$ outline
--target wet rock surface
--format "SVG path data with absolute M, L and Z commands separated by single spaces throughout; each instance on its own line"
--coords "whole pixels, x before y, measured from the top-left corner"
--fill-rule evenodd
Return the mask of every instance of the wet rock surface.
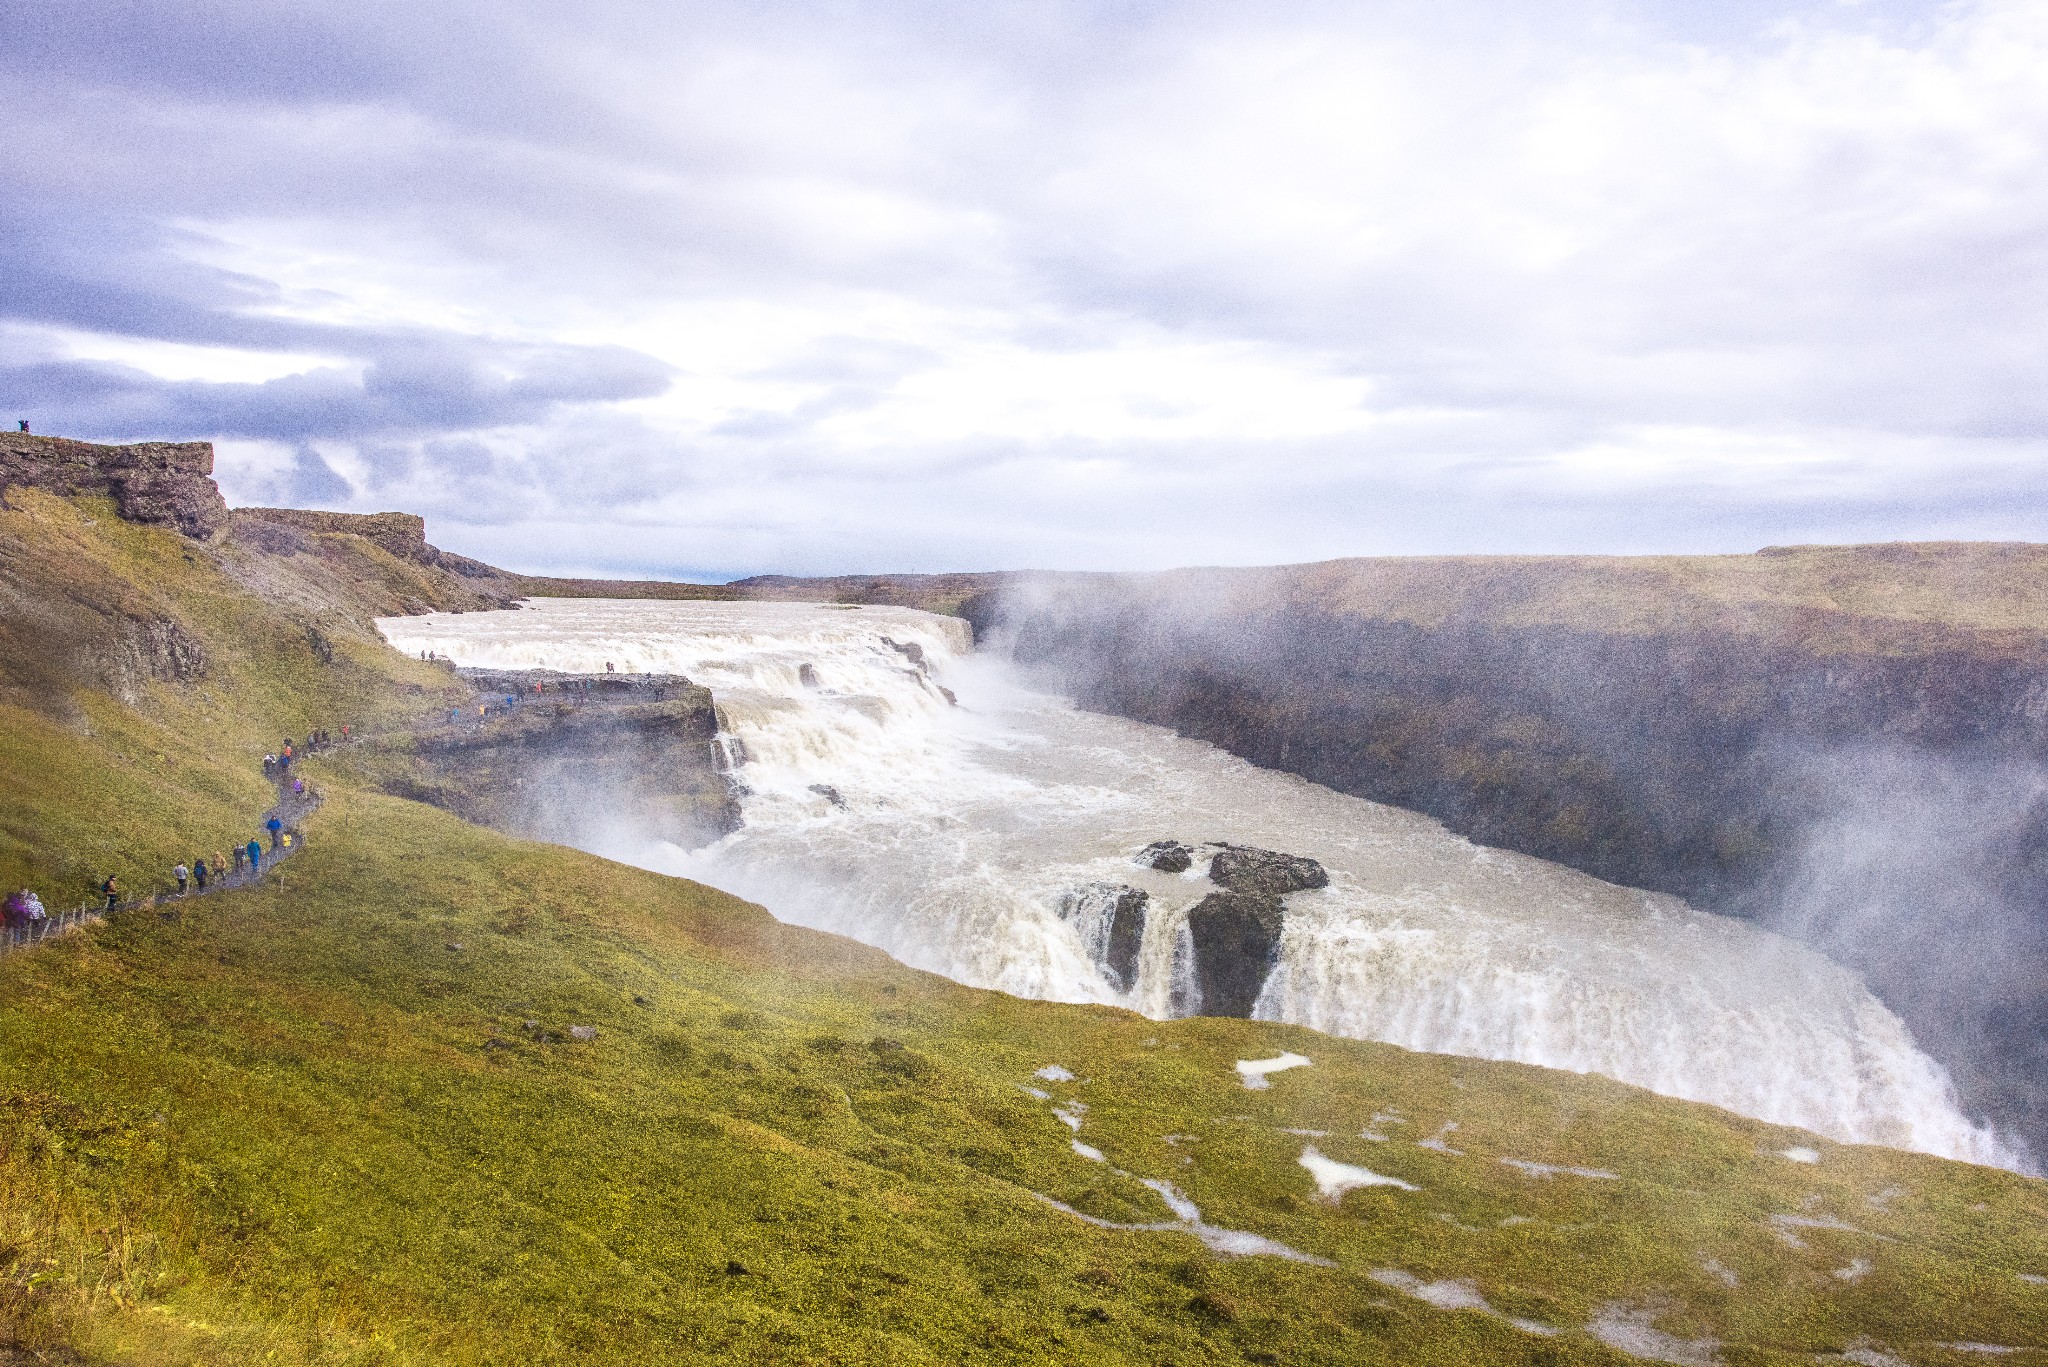
M 1225 845 L 1211 858 L 1209 869 L 1209 880 L 1231 892 L 1255 896 L 1282 897 L 1293 892 L 1328 886 L 1328 874 L 1316 860 L 1252 847 Z
M 1197 846 L 1171 838 L 1148 844 L 1133 857 L 1138 865 L 1167 873 L 1186 873 L 1208 851 L 1207 877 L 1218 888 L 1190 909 L 1187 922 L 1197 997 L 1194 1008 L 1202 1015 L 1248 1017 L 1277 959 L 1286 917 L 1285 897 L 1329 885 L 1328 873 L 1315 859 L 1261 848 L 1228 844 Z M 1118 991 L 1128 991 L 1135 984 L 1148 898 L 1141 889 L 1097 884 L 1069 902 L 1084 911 L 1094 897 L 1109 921 L 1089 947 Z
M 1200 1015 L 1248 1017 L 1276 960 L 1286 916 L 1279 896 L 1225 890 L 1208 895 L 1189 912 L 1188 924 L 1194 944 L 1194 967 L 1200 998 Z
M 1149 901 L 1149 895 L 1141 889 L 1121 887 L 1117 891 L 1110 913 L 1110 922 L 1105 954 L 1105 965 L 1121 990 L 1128 990 L 1136 981 Z
M 1192 867 L 1194 852 L 1192 847 L 1175 840 L 1161 840 L 1146 846 L 1136 857 L 1138 864 L 1163 872 L 1182 873 Z
M 1060 915 L 1075 924 L 1086 948 L 1117 991 L 1127 991 L 1136 984 L 1150 900 L 1148 892 L 1125 884 L 1095 883 L 1066 895 L 1061 904 Z

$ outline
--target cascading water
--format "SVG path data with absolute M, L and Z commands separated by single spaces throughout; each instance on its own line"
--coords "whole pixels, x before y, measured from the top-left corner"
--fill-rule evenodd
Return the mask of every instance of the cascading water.
M 1475 846 L 1423 816 L 1349 797 L 1146 725 L 1089 713 L 1020 685 L 1002 661 L 970 653 L 966 623 L 906 609 L 789 604 L 542 599 L 519 611 L 384 619 L 392 644 L 477 666 L 682 673 L 712 689 L 743 796 L 744 828 L 706 849 L 608 848 L 597 852 L 703 880 L 765 904 L 786 920 L 850 935 L 959 981 L 1033 997 L 1123 1004 L 1159 1018 L 1184 1013 L 1193 1001 L 1187 912 L 1210 888 L 1200 859 L 1183 875 L 1138 866 L 1132 855 L 1151 841 L 1232 842 L 1312 857 L 1329 870 L 1329 886 L 1290 895 L 1278 959 L 1253 1014 L 1413 1048 L 1590 1072 L 1831 1136 L 2010 1166 L 2021 1157 L 1960 1113 L 1945 1075 L 1853 975 L 1791 941 L 1662 896 L 1616 887 L 1538 859 Z M 1105 966 L 1104 940 L 1118 887 L 1143 888 L 1151 908 L 1128 983 Z

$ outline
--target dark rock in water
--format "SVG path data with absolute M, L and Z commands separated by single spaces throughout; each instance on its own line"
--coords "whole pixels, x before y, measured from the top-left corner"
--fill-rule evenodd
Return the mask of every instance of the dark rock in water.
M 847 804 L 843 796 L 835 786 L 824 784 L 811 784 L 808 790 L 823 797 L 833 806 L 844 810 Z
M 935 685 L 938 691 L 951 706 L 958 707 L 959 703 L 957 697 L 952 690 L 942 685 Z
M 1085 947 L 1118 991 L 1128 991 L 1136 980 L 1150 897 L 1144 890 L 1120 884 L 1096 883 L 1064 896 L 1059 910 L 1063 918 L 1076 923 Z
M 802 685 L 809 688 L 818 688 L 822 686 L 819 676 L 813 664 L 806 662 L 799 665 L 799 680 Z
M 881 642 L 906 657 L 920 672 L 928 672 L 928 661 L 922 646 L 916 643 L 902 643 L 884 636 Z
M 1209 874 L 1211 881 L 1230 892 L 1278 898 L 1292 892 L 1326 887 L 1329 881 L 1326 871 L 1316 860 L 1256 848 L 1225 845 L 1211 860 Z
M 1160 840 L 1146 846 L 1136 857 L 1139 864 L 1164 872 L 1175 873 L 1185 872 L 1192 866 L 1193 848 L 1176 840 Z
M 1225 890 L 1209 895 L 1189 911 L 1188 924 L 1194 947 L 1194 968 L 1200 994 L 1199 1013 L 1204 1015 L 1248 1018 L 1277 957 L 1285 917 L 1279 896 Z
M 1128 991 L 1136 982 L 1149 900 L 1148 894 L 1140 889 L 1126 887 L 1121 889 L 1112 909 L 1104 964 L 1119 991 Z

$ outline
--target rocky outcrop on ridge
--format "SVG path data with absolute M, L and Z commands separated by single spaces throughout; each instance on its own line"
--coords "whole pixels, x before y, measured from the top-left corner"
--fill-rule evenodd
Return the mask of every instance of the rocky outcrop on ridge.
M 339 533 L 360 537 L 402 560 L 454 573 L 468 579 L 489 581 L 506 586 L 506 596 L 510 597 L 510 582 L 518 578 L 481 561 L 444 551 L 426 542 L 424 517 L 400 512 L 383 512 L 367 514 L 265 507 L 250 507 L 233 510 L 236 521 L 248 524 L 248 535 L 261 539 L 265 527 L 287 527 L 314 533 Z
M 172 526 L 189 537 L 208 538 L 226 526 L 230 511 L 211 477 L 215 454 L 210 442 L 152 442 L 122 445 L 104 445 L 25 433 L 0 433 L 0 485 L 29 487 L 62 496 L 96 496 L 112 498 L 122 519 L 140 523 Z

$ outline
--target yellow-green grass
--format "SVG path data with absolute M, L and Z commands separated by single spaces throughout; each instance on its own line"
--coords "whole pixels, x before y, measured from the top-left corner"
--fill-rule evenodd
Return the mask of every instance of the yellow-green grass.
M 946 983 L 699 886 L 496 835 L 417 805 L 336 788 L 303 855 L 266 888 L 187 903 L 175 921 L 147 911 L 0 964 L 0 1199 L 9 1315 L 27 1343 L 63 1343 L 108 1361 L 290 1362 L 1621 1361 L 1579 1330 L 1608 1301 L 1641 1304 L 1668 1333 L 1727 1339 L 1727 1361 L 1800 1361 L 1869 1340 L 1926 1361 L 1937 1342 L 2042 1343 L 2048 1290 L 2020 1278 L 2048 1272 L 2048 1199 L 2029 1178 L 1880 1149 L 1845 1147 L 1591 1078 L 1321 1038 L 1303 1029 L 1243 1021 L 1152 1022 L 1119 1011 L 1028 1002 Z M 1216 1255 L 1187 1233 L 1099 1229 L 1048 1206 L 1034 1192 L 1117 1222 L 1165 1220 L 1145 1176 L 1175 1181 L 1215 1224 L 1277 1239 L 1336 1266 Z M 1475 1311 L 1438 1311 L 1371 1278 L 1387 1268 L 1471 1283 L 1500 1310 L 1560 1328 L 1544 1338 Z M 1306 1145 L 1421 1187 L 1365 1189 L 1325 1204 L 1298 1158 Z M 1248 1092 L 1231 1065 L 1286 1049 L 1315 1061 Z M 1095 1164 L 1030 1085 L 1088 1105 L 1078 1137 L 1109 1156 Z M 1527 1176 L 1504 1157 L 1615 1172 L 1616 1179 Z M 1777 1214 L 1850 1224 L 1860 1232 L 1792 1225 L 1793 1248 L 1768 1223 Z M 1451 1120 L 1455 1156 L 1415 1145 Z M 1822 1154 L 1812 1166 L 1779 1155 L 1797 1143 Z M 1034 1081 L 1052 1063 L 1081 1081 Z

